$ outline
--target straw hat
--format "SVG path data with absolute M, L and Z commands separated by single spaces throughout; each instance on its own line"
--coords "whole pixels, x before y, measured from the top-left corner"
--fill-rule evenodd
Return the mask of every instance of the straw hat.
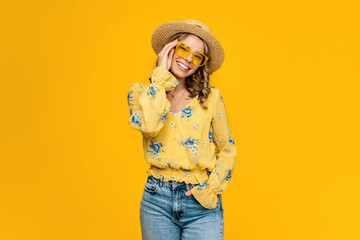
M 224 60 L 224 51 L 220 43 L 211 33 L 208 27 L 202 23 L 198 21 L 194 20 L 185 20 L 183 21 L 174 21 L 165 23 L 156 28 L 156 29 L 153 33 L 151 41 L 153 50 L 158 54 L 168 42 L 169 38 L 175 34 L 181 32 L 186 32 L 194 34 L 203 39 L 208 45 L 210 49 L 210 54 L 208 62 L 209 66 L 209 73 L 212 73 L 219 69 L 222 64 Z

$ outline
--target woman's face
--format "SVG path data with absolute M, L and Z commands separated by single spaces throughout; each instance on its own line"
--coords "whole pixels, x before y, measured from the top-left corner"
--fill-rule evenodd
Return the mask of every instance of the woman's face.
M 174 53 L 170 70 L 173 75 L 178 79 L 184 79 L 192 74 L 199 68 L 193 64 L 192 61 L 192 54 L 191 54 L 185 58 L 183 58 L 179 57 L 174 51 Z M 204 44 L 202 40 L 198 37 L 193 35 L 189 35 L 184 39 L 179 41 L 184 43 L 190 47 L 192 52 L 197 52 L 204 53 Z M 189 69 L 185 69 L 178 64 L 182 64 L 184 65 Z

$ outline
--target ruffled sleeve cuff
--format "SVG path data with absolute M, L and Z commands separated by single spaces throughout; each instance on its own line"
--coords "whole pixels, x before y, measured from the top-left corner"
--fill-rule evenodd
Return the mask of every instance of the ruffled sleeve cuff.
M 168 91 L 172 90 L 179 85 L 179 82 L 178 81 L 171 72 L 170 72 L 164 67 L 161 66 L 157 67 L 153 70 L 152 75 L 151 82 L 163 87 L 166 90 L 164 91 Z
M 196 186 L 190 190 L 198 202 L 204 207 L 208 209 L 215 209 L 218 203 L 218 197 L 216 193 L 214 193 L 214 191 L 209 188 L 207 182 L 205 182 Z

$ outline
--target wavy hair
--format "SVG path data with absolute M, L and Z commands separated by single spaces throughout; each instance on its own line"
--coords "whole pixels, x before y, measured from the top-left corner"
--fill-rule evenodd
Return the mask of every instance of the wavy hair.
M 198 98 L 200 102 L 200 105 L 205 109 L 207 109 L 207 105 L 205 103 L 211 91 L 211 89 L 209 86 L 210 77 L 209 70 L 209 64 L 208 66 L 209 61 L 207 61 L 204 65 L 200 67 L 191 75 L 185 78 L 185 86 L 189 92 L 190 92 L 192 97 L 199 96 Z M 196 36 L 202 40 L 204 44 L 204 54 L 208 56 L 210 56 L 210 50 L 206 42 L 200 37 L 194 34 L 185 32 L 175 33 L 172 37 L 171 36 L 166 44 L 171 42 L 177 39 L 180 41 L 184 39 L 190 35 L 192 35 Z M 198 83 L 192 79 L 193 75 L 199 79 L 199 83 Z M 150 83 L 151 82 L 151 78 L 149 78 Z M 156 67 L 157 65 L 157 59 L 156 61 Z

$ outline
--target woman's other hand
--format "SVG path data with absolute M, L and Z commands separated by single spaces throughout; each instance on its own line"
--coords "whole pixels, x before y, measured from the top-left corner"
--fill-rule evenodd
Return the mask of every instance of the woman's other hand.
M 168 71 L 171 67 L 172 59 L 175 51 L 174 47 L 175 47 L 178 41 L 178 39 L 175 39 L 175 40 L 165 45 L 158 55 L 157 65 L 158 67 L 160 66 L 165 67 Z
M 184 194 L 187 196 L 191 196 L 192 194 L 191 190 L 188 191 Z

